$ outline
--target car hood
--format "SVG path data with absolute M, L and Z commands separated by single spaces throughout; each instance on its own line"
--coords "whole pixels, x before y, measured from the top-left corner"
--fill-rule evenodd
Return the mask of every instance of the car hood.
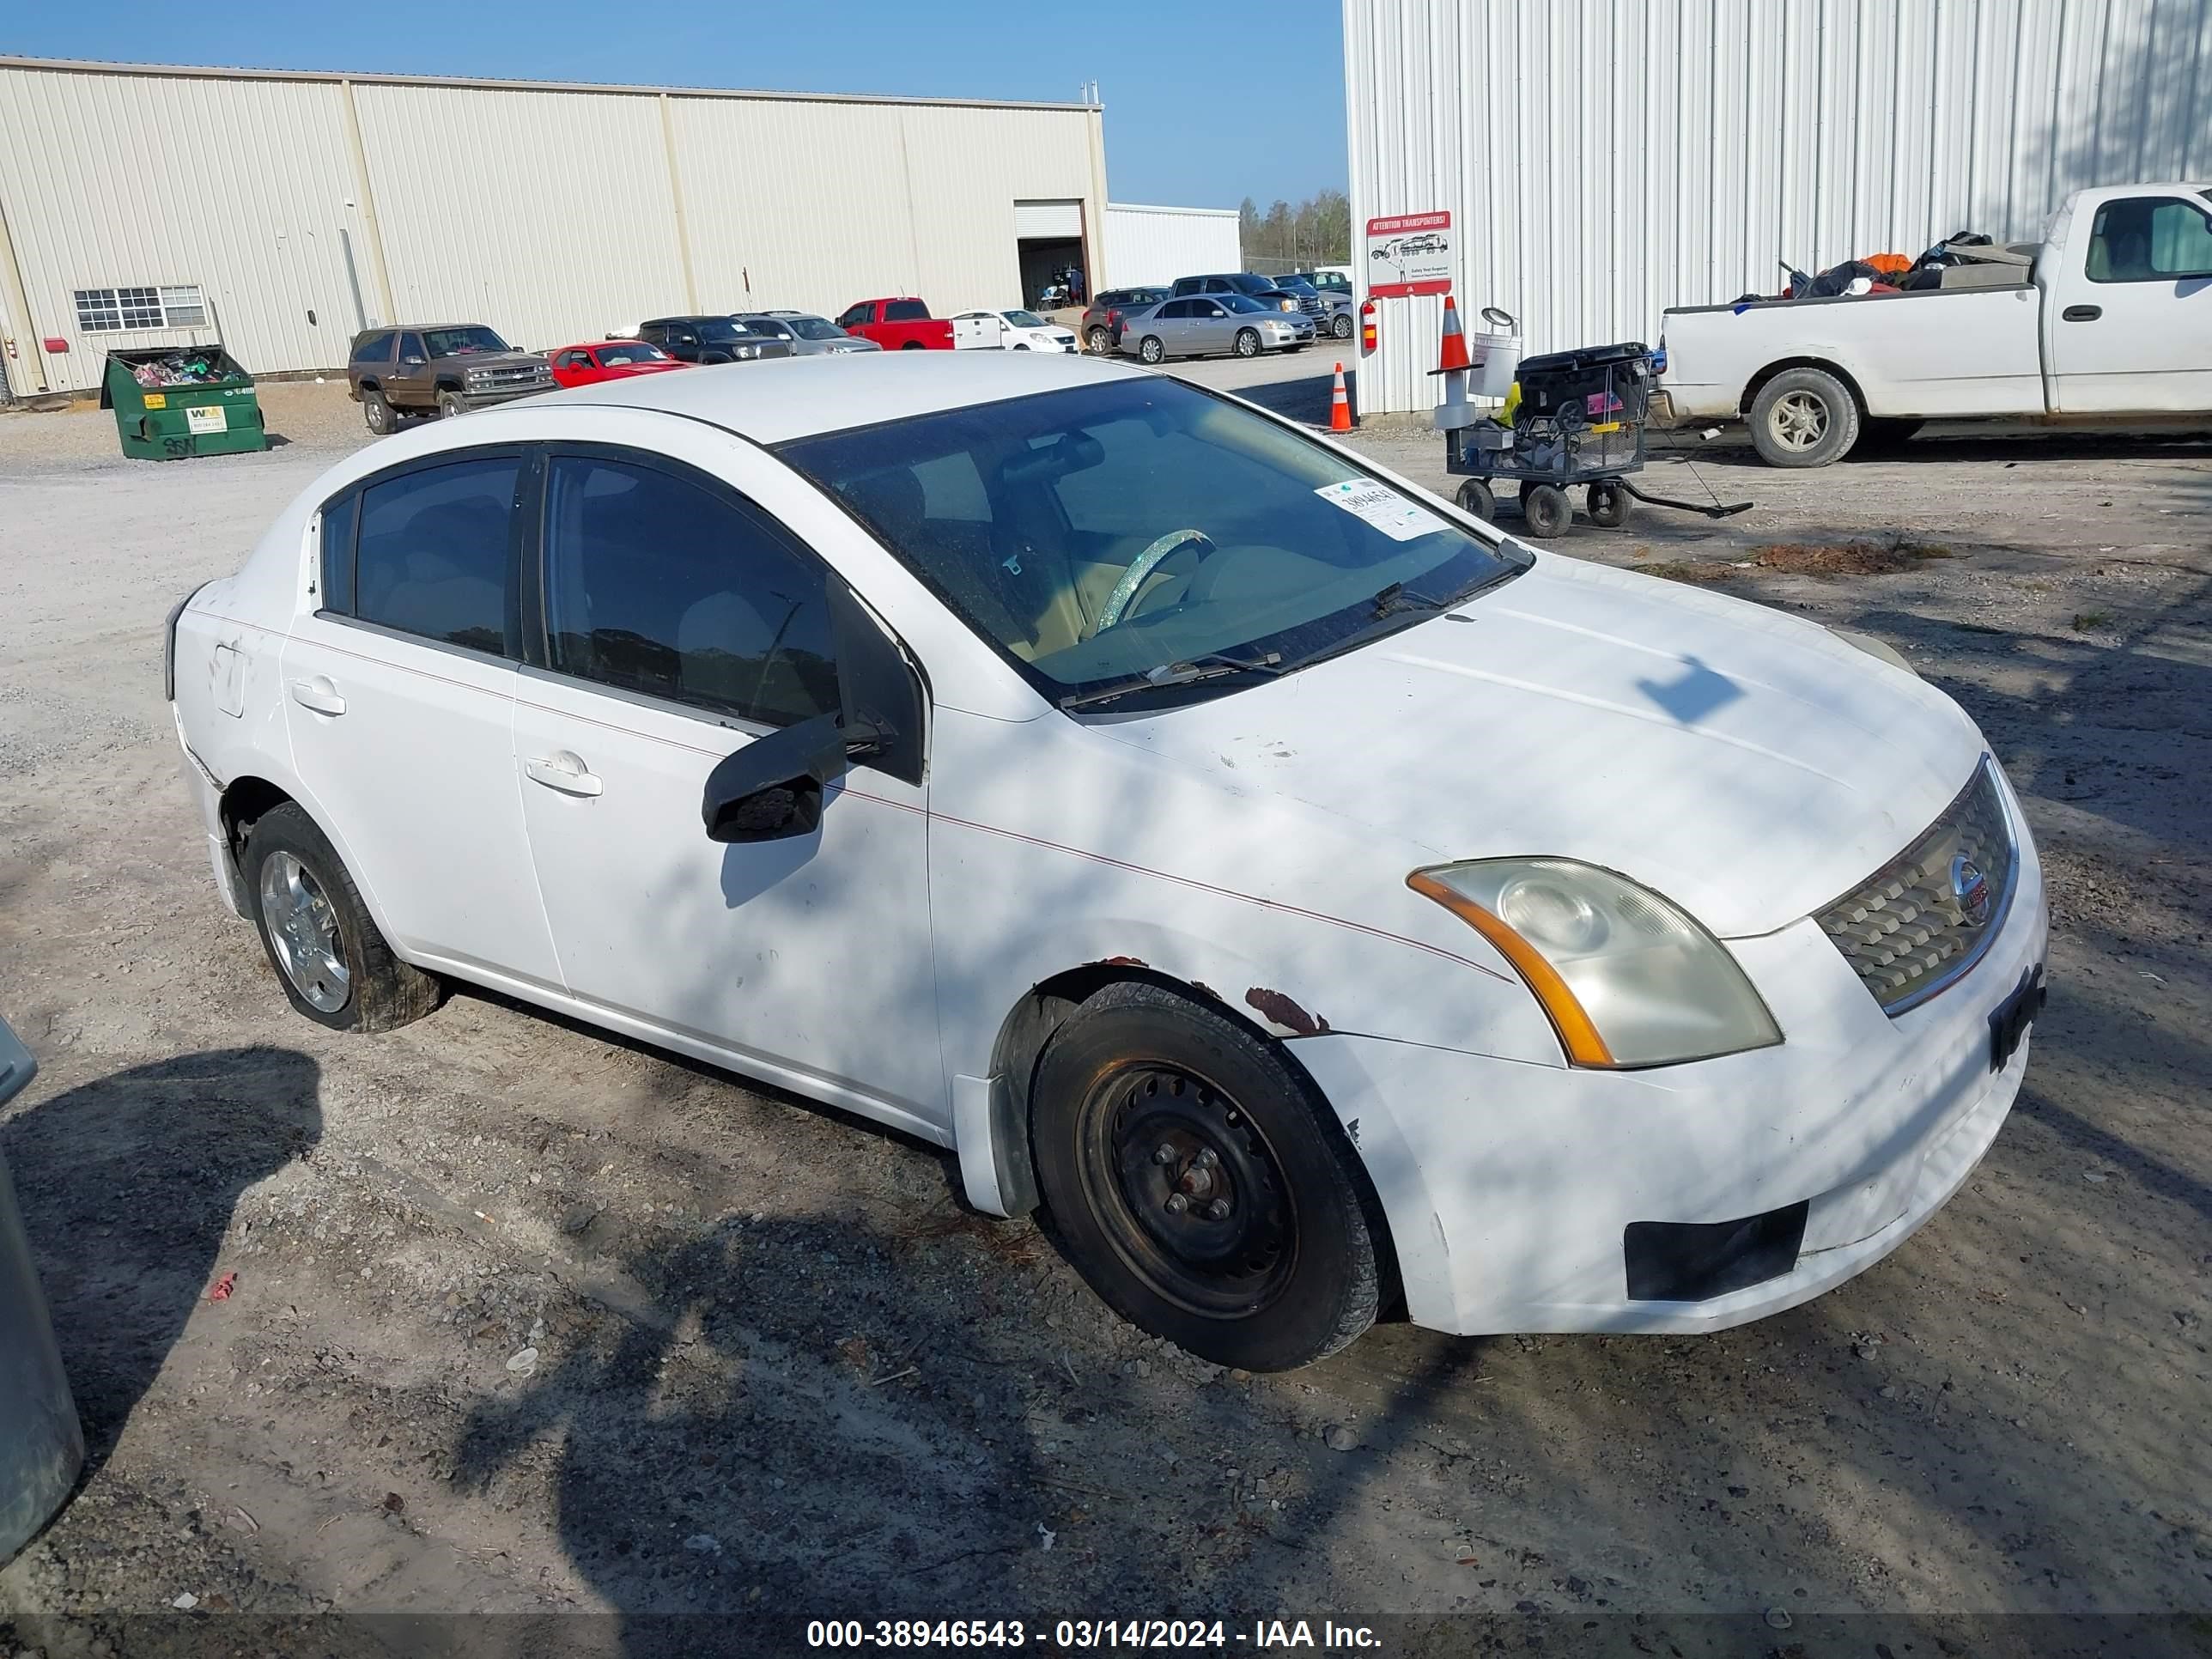
M 1607 568 L 1540 554 L 1534 568 L 1443 615 L 1336 659 L 1193 706 L 1097 727 L 1104 735 L 1252 788 L 1269 789 L 1397 842 L 1414 862 L 1546 854 L 1613 869 L 1669 897 L 1724 938 L 1765 933 L 1816 911 L 1879 867 L 1926 828 L 1967 782 L 1984 748 L 1979 732 L 1953 702 L 1917 678 L 1781 612 Z
M 517 349 L 503 352 L 470 352 L 436 361 L 442 366 L 458 366 L 465 369 L 486 368 L 503 368 L 543 364 L 549 361 L 544 354 Z

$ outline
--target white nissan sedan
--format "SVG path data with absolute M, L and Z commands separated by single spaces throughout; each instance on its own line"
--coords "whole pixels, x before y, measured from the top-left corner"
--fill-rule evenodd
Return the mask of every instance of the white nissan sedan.
M 2016 798 L 1972 720 L 1887 651 L 1769 610 L 1525 547 L 1349 452 L 1227 396 L 1111 362 L 1002 353 L 879 354 L 712 369 L 554 394 L 384 440 L 333 467 L 281 515 L 238 574 L 201 587 L 171 619 L 169 690 L 216 878 L 300 1012 L 330 1027 L 378 1031 L 429 1012 L 445 980 L 484 985 L 954 1148 L 968 1200 L 999 1216 L 1040 1208 L 1073 1265 L 1128 1320 L 1222 1364 L 1287 1369 L 1340 1348 L 1390 1307 L 1444 1332 L 1715 1330 L 1802 1303 L 1895 1249 L 1958 1188 L 1995 1138 L 2021 1085 L 2047 939 L 2043 876 Z

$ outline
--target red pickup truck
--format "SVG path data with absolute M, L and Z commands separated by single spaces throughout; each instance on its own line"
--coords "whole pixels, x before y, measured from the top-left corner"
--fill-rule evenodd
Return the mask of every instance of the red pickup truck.
M 917 297 L 903 296 L 866 300 L 848 307 L 836 320 L 836 325 L 849 334 L 872 340 L 885 349 L 943 349 L 999 347 L 1000 326 L 988 319 L 933 319 L 925 302 Z

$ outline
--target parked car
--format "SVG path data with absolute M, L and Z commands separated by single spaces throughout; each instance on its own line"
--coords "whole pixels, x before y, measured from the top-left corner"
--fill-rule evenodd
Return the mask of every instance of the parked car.
M 898 297 L 860 301 L 849 307 L 836 319 L 836 325 L 856 336 L 871 340 L 887 349 L 998 349 L 1000 325 L 972 316 L 960 320 L 932 319 L 925 302 L 915 297 Z
M 954 321 L 994 321 L 1000 325 L 1000 345 L 1006 349 L 1073 353 L 1079 349 L 1077 335 L 1069 329 L 1051 322 L 1027 309 L 1011 309 L 1001 311 L 972 311 L 956 314 Z
M 1662 415 L 1679 422 L 1745 418 L 1760 457 L 1778 467 L 1817 467 L 1834 462 L 1864 441 L 1901 441 L 1929 418 L 2031 417 L 2051 422 L 2201 415 L 2212 409 L 2212 185 L 2197 183 L 2113 185 L 2068 195 L 2040 244 L 1962 250 L 1961 285 L 1942 271 L 1942 286 L 1885 294 L 1672 308 L 1663 313 Z
M 1241 294 L 1281 310 L 1302 312 L 1318 328 L 1324 325 L 1324 311 L 1317 296 L 1302 296 L 1279 286 L 1275 279 L 1244 272 L 1180 277 L 1172 287 L 1173 295 Z
M 592 385 L 684 368 L 690 365 L 651 343 L 635 338 L 585 343 L 556 349 L 546 354 L 556 384 L 565 387 Z
M 795 355 L 792 343 L 751 328 L 735 315 L 718 314 L 672 317 L 652 319 L 639 325 L 636 337 L 685 362 L 710 365 L 781 358 Z
M 876 342 L 853 336 L 823 317 L 795 311 L 781 310 L 763 313 L 739 313 L 737 319 L 758 333 L 788 342 L 794 356 L 836 355 L 881 350 Z
M 1153 365 L 1169 357 L 1229 353 L 1252 358 L 1268 349 L 1297 349 L 1314 339 L 1314 325 L 1301 314 L 1286 313 L 1248 295 L 1232 293 L 1174 298 L 1130 314 L 1123 319 L 1121 349 Z
M 2044 876 L 2018 800 L 1972 719 L 1885 646 L 1717 594 L 1529 548 L 1294 423 L 1197 386 L 1100 361 L 976 351 L 920 375 L 886 359 L 653 377 L 422 428 L 338 460 L 279 515 L 239 573 L 198 589 L 171 614 L 165 686 L 222 898 L 252 921 L 291 1006 L 325 1027 L 380 1031 L 429 1011 L 450 975 L 757 1079 L 952 1149 L 969 1200 L 988 1213 L 1048 1210 L 1055 1238 L 1102 1297 L 1134 1323 L 1221 1364 L 1284 1369 L 1341 1347 L 1389 1304 L 1443 1331 L 1713 1331 L 1802 1303 L 1894 1250 L 1957 1189 L 1995 1139 L 2021 1083 L 2047 940 Z
M 347 375 L 349 396 L 362 404 L 368 429 L 380 435 L 394 430 L 404 414 L 433 412 L 449 417 L 552 388 L 556 383 L 544 356 L 512 348 L 492 329 L 479 323 L 401 326 L 368 331 L 356 337 L 349 351 Z
M 1097 295 L 1085 310 L 1079 325 L 1080 336 L 1090 351 L 1101 355 L 1119 349 L 1121 314 L 1154 305 L 1170 296 L 1166 286 L 1128 288 L 1108 290 Z
M 1321 290 L 1299 276 L 1274 278 L 1279 289 L 1295 295 L 1307 314 L 1314 318 L 1317 332 L 1326 332 L 1339 339 L 1349 339 L 1354 330 L 1354 307 L 1348 289 L 1342 293 Z M 1307 309 L 1309 297 L 1316 304 Z

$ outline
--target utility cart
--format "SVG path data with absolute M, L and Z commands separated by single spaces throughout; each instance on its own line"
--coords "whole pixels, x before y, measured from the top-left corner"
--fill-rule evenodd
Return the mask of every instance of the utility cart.
M 1457 493 L 1460 506 L 1480 518 L 1495 520 L 1495 482 L 1514 480 L 1529 534 L 1547 538 L 1565 534 L 1573 523 L 1568 489 L 1583 485 L 1589 517 L 1599 527 L 1617 528 L 1628 521 L 1633 500 L 1721 519 L 1747 510 L 1752 503 L 1706 505 L 1652 495 L 1626 481 L 1646 465 L 1645 423 L 1655 370 L 1652 353 L 1641 343 L 1627 342 L 1521 359 L 1503 419 L 1481 419 L 1446 432 L 1447 471 L 1467 479 Z

